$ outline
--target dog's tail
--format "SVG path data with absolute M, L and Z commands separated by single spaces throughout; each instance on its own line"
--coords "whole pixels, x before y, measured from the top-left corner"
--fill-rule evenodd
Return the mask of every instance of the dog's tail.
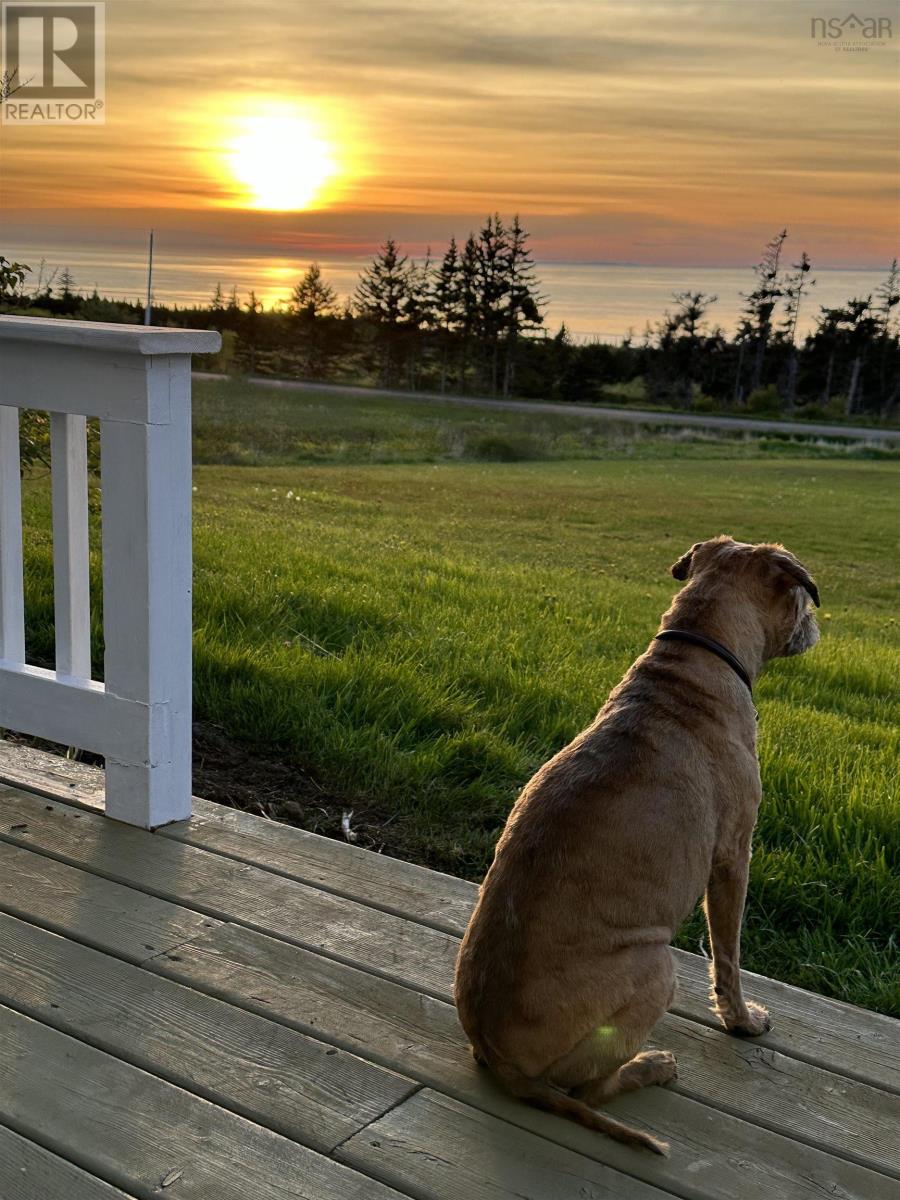
M 660 1155 L 668 1155 L 668 1144 L 657 1139 L 648 1133 L 631 1127 L 595 1109 L 545 1081 L 530 1078 L 511 1065 L 492 1063 L 490 1069 L 513 1095 L 549 1112 L 570 1118 L 590 1129 L 603 1133 L 615 1140 L 632 1147 L 646 1148 Z

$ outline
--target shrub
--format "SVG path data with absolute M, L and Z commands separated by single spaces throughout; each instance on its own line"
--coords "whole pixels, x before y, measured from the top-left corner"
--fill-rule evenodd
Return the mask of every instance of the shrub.
M 544 456 L 536 439 L 526 436 L 515 437 L 494 435 L 484 435 L 474 440 L 468 448 L 470 456 L 477 460 L 499 462 L 515 462 L 539 459 Z
M 758 388 L 751 392 L 747 399 L 747 412 L 756 414 L 776 416 L 780 415 L 781 405 L 781 399 L 777 388 L 773 383 L 764 387 Z

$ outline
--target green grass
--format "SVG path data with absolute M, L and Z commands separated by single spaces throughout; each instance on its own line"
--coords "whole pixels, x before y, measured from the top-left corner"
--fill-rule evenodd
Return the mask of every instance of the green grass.
M 900 450 L 829 442 L 777 434 L 761 437 L 684 428 L 661 433 L 632 424 L 564 414 L 470 408 L 446 402 L 309 392 L 248 385 L 239 381 L 198 381 L 194 383 L 195 463 L 251 466 L 311 463 L 391 463 L 486 461 L 547 461 L 620 457 L 648 459 L 779 457 L 787 455 L 900 460 Z
M 899 1012 L 896 931 L 900 924 L 900 808 L 896 793 L 900 670 L 895 591 L 900 495 L 895 463 L 817 456 L 826 448 L 768 450 L 757 442 L 695 442 L 620 434 L 593 447 L 594 458 L 555 457 L 569 431 L 562 417 L 540 462 L 426 461 L 454 436 L 540 437 L 535 418 L 384 401 L 344 401 L 258 391 L 245 417 L 216 418 L 217 389 L 200 388 L 198 457 L 210 457 L 213 434 L 264 459 L 312 459 L 292 466 L 199 466 L 195 472 L 195 688 L 197 715 L 263 755 L 276 756 L 296 768 L 298 795 L 318 787 L 326 805 L 351 807 L 392 853 L 478 880 L 517 791 L 537 766 L 587 724 L 633 658 L 645 648 L 675 588 L 666 568 L 691 542 L 724 531 L 746 540 L 780 539 L 810 565 L 822 590 L 822 643 L 807 656 L 770 664 L 758 685 L 764 799 L 756 837 L 744 945 L 748 968 L 882 1011 Z M 28 483 L 30 647 L 38 658 L 53 654 L 46 483 L 36 478 Z M 703 935 L 699 912 L 681 930 L 678 944 L 696 950 Z

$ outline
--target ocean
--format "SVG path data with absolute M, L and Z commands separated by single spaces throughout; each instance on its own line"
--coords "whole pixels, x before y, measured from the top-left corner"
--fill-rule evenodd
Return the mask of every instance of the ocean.
M 564 321 L 576 341 L 620 341 L 630 330 L 640 338 L 647 323 L 658 322 L 678 291 L 699 291 L 719 297 L 710 310 L 709 319 L 729 332 L 734 331 L 744 294 L 754 287 L 752 267 L 673 267 L 587 263 L 538 262 L 536 273 L 548 302 L 544 310 L 545 326 L 553 334 Z M 267 256 L 231 257 L 205 252 L 185 257 L 183 251 L 168 252 L 164 239 L 156 240 L 153 295 L 157 303 L 186 305 L 210 300 L 218 282 L 226 295 L 235 287 L 243 303 L 251 288 L 267 308 L 289 293 L 308 265 L 310 259 Z M 43 257 L 45 276 L 55 268 L 69 268 L 78 291 L 89 292 L 96 286 L 101 295 L 142 301 L 146 291 L 146 245 L 137 243 L 132 250 L 118 246 L 107 251 L 96 247 L 42 241 L 3 246 L 5 257 L 32 266 L 32 284 Z M 816 281 L 801 313 L 801 333 L 811 328 L 821 305 L 833 307 L 874 291 L 887 272 L 827 269 L 810 273 Z M 351 295 L 367 258 L 320 258 L 323 275 L 342 298 Z

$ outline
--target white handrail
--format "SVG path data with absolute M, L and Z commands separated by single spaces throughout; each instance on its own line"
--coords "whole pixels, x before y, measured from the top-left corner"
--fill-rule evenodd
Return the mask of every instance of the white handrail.
M 218 333 L 0 316 L 0 726 L 103 754 L 106 761 L 106 815 L 148 828 L 189 817 L 191 809 L 191 496 L 190 355 L 219 349 Z M 25 664 L 19 427 L 18 410 L 23 407 L 51 413 L 51 442 L 56 658 L 54 671 Z M 85 417 L 100 419 L 103 576 L 104 682 L 90 679 L 90 618 Z

